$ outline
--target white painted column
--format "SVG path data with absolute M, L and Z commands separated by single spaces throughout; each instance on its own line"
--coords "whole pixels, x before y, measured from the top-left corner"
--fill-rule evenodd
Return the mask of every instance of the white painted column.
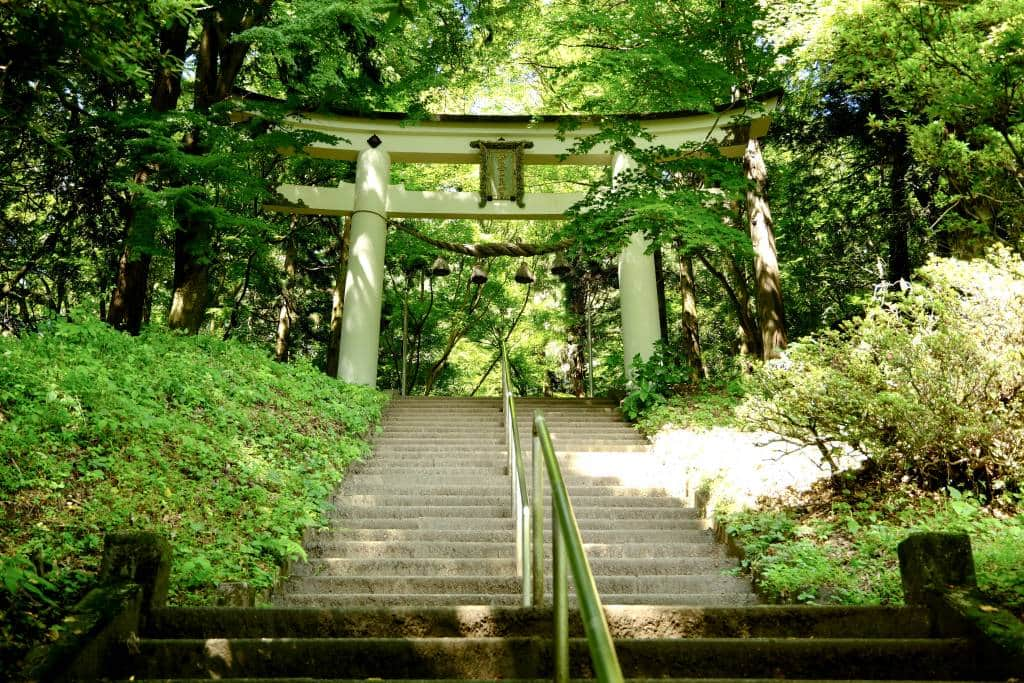
M 653 254 L 645 253 L 650 242 L 638 232 L 631 235 L 629 243 L 620 254 L 618 266 L 622 336 L 624 353 L 625 372 L 628 382 L 632 379 L 631 367 L 633 359 L 638 353 L 643 360 L 650 358 L 661 335 L 658 308 L 655 268 Z M 622 173 L 636 168 L 636 162 L 626 154 L 617 152 L 613 161 L 613 180 Z
M 364 149 L 359 155 L 357 162 L 348 269 L 346 283 L 339 356 L 339 378 L 351 383 L 376 386 L 385 255 L 387 194 L 390 176 L 390 156 L 381 147 Z

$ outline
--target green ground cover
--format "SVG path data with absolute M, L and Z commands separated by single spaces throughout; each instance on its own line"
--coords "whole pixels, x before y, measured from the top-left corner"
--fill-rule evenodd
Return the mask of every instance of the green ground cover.
M 742 390 L 737 382 L 721 386 L 708 386 L 699 391 L 670 397 L 664 403 L 658 404 L 637 418 L 636 426 L 643 434 L 651 436 L 664 429 L 709 429 L 714 427 L 743 428 L 743 424 L 736 416 L 735 412 L 742 401 Z
M 980 589 L 988 599 L 1024 615 L 1024 516 L 1018 514 L 1023 498 L 1007 493 L 998 507 L 988 506 L 975 495 L 950 489 L 944 494 L 926 495 L 910 487 L 895 487 L 883 492 L 858 492 L 847 488 L 833 493 L 822 487 L 805 495 L 800 503 L 767 505 L 759 509 L 720 513 L 717 520 L 743 551 L 742 572 L 752 577 L 760 593 L 771 602 L 863 605 L 903 603 L 896 546 L 911 533 L 923 531 L 963 532 L 971 537 Z
M 36 334 L 0 339 L 0 642 L 0 668 L 11 663 L 29 641 L 51 634 L 58 613 L 89 588 L 97 567 L 105 533 L 115 530 L 142 529 L 165 533 L 174 548 L 170 600 L 180 604 L 211 603 L 220 581 L 246 581 L 257 589 L 273 586 L 283 560 L 302 556 L 302 529 L 323 523 L 329 492 L 338 484 L 347 465 L 368 452 L 364 437 L 378 420 L 386 399 L 382 393 L 337 382 L 304 362 L 288 365 L 271 362 L 261 350 L 204 336 L 187 337 L 151 328 L 135 339 L 97 322 L 59 323 Z

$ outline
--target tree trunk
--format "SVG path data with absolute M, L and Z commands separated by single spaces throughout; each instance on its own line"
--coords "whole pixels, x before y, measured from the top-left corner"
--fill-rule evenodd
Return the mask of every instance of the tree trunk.
M 152 257 L 148 250 L 139 248 L 140 244 L 147 245 L 153 241 L 152 225 L 145 209 L 139 205 L 141 200 L 135 199 L 128 208 L 125 243 L 118 263 L 115 287 L 105 319 L 109 325 L 133 335 L 139 335 L 145 316 L 146 302 L 149 291 L 149 275 Z M 181 92 L 181 65 L 185 55 L 188 35 L 188 25 L 175 20 L 159 34 L 161 53 L 169 62 L 162 65 L 156 72 L 151 93 L 151 110 L 158 113 L 171 111 L 177 107 Z M 144 183 L 148 178 L 150 170 L 140 170 L 136 175 L 135 182 Z
M 888 280 L 894 283 L 902 279 L 908 281 L 911 275 L 908 236 L 912 219 L 908 197 L 907 177 L 910 167 L 910 157 L 906 133 L 896 133 L 892 143 L 892 162 L 890 172 L 890 224 L 888 234 Z
M 715 267 L 705 255 L 698 253 L 697 257 L 708 272 L 720 282 L 734 308 L 736 313 L 739 326 L 740 352 L 744 355 L 752 355 L 761 356 L 760 337 L 757 330 L 757 324 L 750 311 L 750 297 L 745 276 L 733 257 L 728 258 L 728 265 L 735 281 L 735 285 L 729 279 L 723 271 Z
M 147 253 L 139 253 L 126 243 L 118 262 L 117 280 L 108 311 L 106 322 L 115 328 L 136 336 L 140 333 L 144 315 L 149 273 L 152 256 Z M 129 227 L 129 236 L 134 231 Z
M 737 308 L 741 338 L 741 353 L 759 358 L 763 356 L 762 340 L 759 330 L 756 315 L 756 303 L 752 302 L 752 298 L 748 284 L 747 272 L 734 255 L 730 255 L 727 260 L 729 270 L 735 283 Z
M 587 365 L 585 355 L 586 325 L 586 290 L 582 282 L 582 278 L 567 278 L 565 282 L 566 294 L 566 303 L 571 321 L 567 336 L 565 351 L 565 359 L 568 367 L 567 376 L 569 383 L 569 391 L 579 398 L 586 394 L 586 371 Z
M 787 346 L 786 326 L 781 287 L 781 278 L 779 269 L 771 214 L 765 191 L 767 175 L 759 140 L 751 139 L 747 144 L 743 160 L 747 176 L 753 185 L 747 191 L 746 203 L 748 224 L 754 253 L 754 263 L 756 295 L 755 299 L 761 338 L 762 359 L 766 360 L 777 357 L 780 351 Z
M 294 239 L 289 238 L 285 256 L 284 269 L 284 275 L 281 286 L 281 304 L 279 314 L 275 352 L 275 360 L 279 362 L 287 362 L 289 358 L 289 335 L 291 323 L 294 315 L 294 309 L 291 303 L 291 290 L 294 283 L 295 273 L 296 248 Z
M 663 252 L 660 246 L 653 251 L 653 258 L 655 267 L 656 287 L 658 303 L 658 308 L 661 339 L 667 342 L 669 329 L 668 324 L 664 262 Z
M 175 232 L 175 255 L 173 289 L 171 308 L 167 320 L 169 328 L 189 331 L 190 334 L 197 334 L 202 322 L 208 302 L 210 258 L 210 240 L 209 227 L 202 219 L 195 221 L 188 217 L 184 217 L 181 227 Z
M 261 0 L 250 4 L 243 10 L 233 6 L 229 13 L 214 5 L 202 9 L 202 30 L 199 37 L 195 68 L 196 76 L 194 98 L 194 109 L 205 114 L 214 105 L 224 100 L 231 94 L 249 48 L 249 42 L 234 40 L 241 32 L 263 23 L 268 16 L 273 0 Z M 194 216 L 179 226 L 175 236 L 175 268 L 171 315 L 168 319 L 169 327 L 197 332 L 209 302 L 209 269 L 214 256 L 212 243 L 214 228 L 205 217 Z M 186 153 L 203 154 L 198 128 L 192 132 L 191 138 L 185 145 Z
M 695 383 L 706 378 L 706 370 L 703 363 L 697 314 L 695 282 L 692 257 L 683 254 L 680 258 L 680 291 L 682 306 L 681 324 L 683 348 L 691 369 L 691 381 Z
M 344 217 L 338 233 L 337 249 L 338 253 L 338 266 L 332 292 L 332 306 L 329 338 L 326 353 L 326 374 L 334 378 L 338 377 L 342 323 L 343 318 L 345 285 L 347 277 L 349 248 L 351 224 L 351 217 Z

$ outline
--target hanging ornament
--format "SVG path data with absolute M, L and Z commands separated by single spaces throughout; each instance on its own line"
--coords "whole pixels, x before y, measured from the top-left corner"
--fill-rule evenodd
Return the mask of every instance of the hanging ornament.
M 531 271 L 526 261 L 522 261 L 517 271 L 514 276 L 514 280 L 518 283 L 523 284 L 530 284 L 534 283 L 536 279 L 534 275 Z
M 430 271 L 433 276 L 438 277 L 444 277 L 451 274 L 451 268 L 443 256 L 438 256 L 431 267 Z
M 551 266 L 550 271 L 552 274 L 558 277 L 568 276 L 571 271 L 571 267 L 565 258 L 564 253 L 562 252 L 557 252 L 554 260 Z
M 479 264 L 474 265 L 470 281 L 472 284 L 481 285 L 487 282 L 488 278 L 487 274 Z

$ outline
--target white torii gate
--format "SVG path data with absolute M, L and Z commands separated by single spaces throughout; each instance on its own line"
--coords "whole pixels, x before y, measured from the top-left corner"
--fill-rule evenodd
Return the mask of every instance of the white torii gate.
M 474 116 L 441 115 L 409 125 L 404 115 L 383 113 L 370 116 L 307 115 L 291 117 L 286 124 L 295 128 L 332 134 L 340 140 L 333 143 L 316 143 L 305 150 L 314 157 L 356 161 L 356 181 L 333 188 L 295 185 L 279 185 L 278 191 L 288 203 L 264 205 L 267 210 L 293 213 L 352 216 L 348 274 L 345 288 L 338 377 L 352 383 L 376 386 L 387 218 L 457 218 L 510 220 L 558 220 L 583 197 L 583 193 L 525 193 L 521 206 L 512 201 L 490 200 L 481 208 L 477 192 L 412 191 L 390 183 L 390 163 L 478 164 L 481 153 L 470 144 L 477 141 L 530 141 L 533 147 L 523 151 L 523 164 L 611 165 L 613 178 L 636 165 L 631 158 L 601 145 L 585 153 L 569 154 L 576 141 L 599 132 L 596 126 L 576 117 Z M 636 139 L 638 149 L 659 144 L 671 148 L 712 139 L 726 157 L 741 157 L 748 139 L 764 136 L 770 123 L 766 112 L 775 109 L 777 98 L 759 101 L 756 113 L 739 104 L 712 114 L 666 114 L 637 116 L 637 120 L 654 142 Z M 653 255 L 645 253 L 649 243 L 637 232 L 620 255 L 618 263 L 623 344 L 627 378 L 633 357 L 649 358 L 660 335 Z M 576 125 L 564 134 L 559 131 L 568 118 Z

